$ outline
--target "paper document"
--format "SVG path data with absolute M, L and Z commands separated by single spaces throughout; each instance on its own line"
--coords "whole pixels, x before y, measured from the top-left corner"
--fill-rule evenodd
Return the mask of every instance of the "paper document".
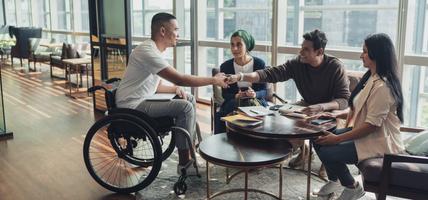
M 289 104 L 284 104 L 280 109 L 279 107 L 279 111 L 281 114 L 294 113 L 292 112 L 297 113 L 301 113 L 302 109 L 306 108 L 307 107 L 297 105 Z
M 252 127 L 260 125 L 264 122 L 263 121 L 258 119 L 252 118 L 242 114 L 235 114 L 237 115 L 232 115 L 224 117 L 221 118 L 221 120 L 232 123 L 239 126 L 246 127 Z
M 285 104 L 278 110 L 280 114 L 291 117 L 302 118 L 306 118 L 309 116 L 305 114 L 304 115 L 301 111 L 306 107 L 297 105 L 289 104 Z
M 151 101 L 168 101 L 174 98 L 177 95 L 174 93 L 155 93 L 154 95 L 150 96 L 144 98 L 144 100 Z
M 247 115 L 251 117 L 253 117 L 264 116 L 269 115 L 274 113 L 274 111 L 272 111 L 262 106 L 250 106 L 246 107 L 238 107 L 238 109 Z

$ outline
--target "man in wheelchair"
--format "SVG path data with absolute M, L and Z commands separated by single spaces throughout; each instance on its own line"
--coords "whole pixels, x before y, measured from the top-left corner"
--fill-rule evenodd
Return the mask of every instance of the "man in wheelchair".
M 153 16 L 151 24 L 151 39 L 145 41 L 134 49 L 130 55 L 128 65 L 116 93 L 116 101 L 117 107 L 135 109 L 143 112 L 152 117 L 160 117 L 167 116 L 175 118 L 175 125 L 185 129 L 190 133 L 191 138 L 194 138 L 196 122 L 196 116 L 195 99 L 191 94 L 187 94 L 180 86 L 191 86 L 196 87 L 210 85 L 217 85 L 223 87 L 227 87 L 227 78 L 223 73 L 213 77 L 200 77 L 182 74 L 176 71 L 163 57 L 163 53 L 167 48 L 176 46 L 178 37 L 178 24 L 175 16 L 167 13 L 159 13 Z M 191 157 L 190 147 L 193 145 L 188 143 L 185 135 L 176 134 L 176 146 L 178 150 L 179 162 L 177 168 L 177 173 L 181 173 L 183 168 L 186 169 L 194 162 Z M 144 99 L 156 93 L 176 93 L 180 98 L 167 101 L 147 101 Z M 165 85 L 161 79 L 162 78 L 175 84 L 175 85 Z

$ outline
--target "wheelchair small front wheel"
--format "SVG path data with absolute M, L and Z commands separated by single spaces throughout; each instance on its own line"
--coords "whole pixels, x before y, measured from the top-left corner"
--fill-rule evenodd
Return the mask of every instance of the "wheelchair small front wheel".
M 187 184 L 183 181 L 178 181 L 180 182 L 176 182 L 173 187 L 174 191 L 176 195 L 180 195 L 185 194 L 185 193 L 187 190 Z

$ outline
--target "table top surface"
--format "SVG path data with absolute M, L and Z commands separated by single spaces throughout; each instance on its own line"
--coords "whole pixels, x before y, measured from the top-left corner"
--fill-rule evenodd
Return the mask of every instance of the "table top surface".
M 285 160 L 291 152 L 291 146 L 286 140 L 267 140 L 244 137 L 238 135 L 222 133 L 221 134 L 213 135 L 203 140 L 199 145 L 199 149 L 201 157 L 210 162 L 221 166 L 241 168 L 250 168 L 268 166 L 276 164 Z
M 62 60 L 64 63 L 73 65 L 86 64 L 91 64 L 91 57 L 86 57 L 84 58 L 78 58 L 66 59 Z
M 256 127 L 244 127 L 240 126 L 230 123 L 226 123 L 227 128 L 229 133 L 234 133 L 248 136 L 261 138 L 272 139 L 287 139 L 296 138 L 305 139 L 317 137 L 323 135 L 322 131 L 326 130 L 330 130 L 336 126 L 336 122 L 332 122 L 321 125 L 314 125 L 302 119 L 297 119 L 283 116 L 278 113 L 273 114 L 275 115 L 270 115 L 263 117 L 263 123 Z
M 62 47 L 63 45 L 63 43 L 40 43 L 42 44 L 38 44 L 41 46 L 51 48 L 58 47 Z

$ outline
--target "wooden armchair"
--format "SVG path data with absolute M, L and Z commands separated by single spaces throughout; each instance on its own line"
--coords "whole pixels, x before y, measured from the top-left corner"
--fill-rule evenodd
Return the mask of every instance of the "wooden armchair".
M 39 44 L 51 44 L 55 42 L 55 39 L 37 38 L 29 38 L 29 44 L 30 50 L 29 48 L 30 54 L 28 60 L 29 62 L 33 62 L 34 64 L 34 70 L 36 70 L 36 63 L 39 62 L 39 63 L 46 62 L 50 61 L 50 55 L 54 53 L 55 53 L 56 49 L 42 46 Z
M 416 156 L 401 154 L 385 154 L 383 158 L 373 158 L 362 161 L 357 166 L 360 170 L 362 175 L 364 188 L 365 191 L 376 193 L 378 200 L 385 200 L 387 195 L 404 198 L 425 200 L 428 199 L 428 157 L 422 156 Z
M 28 27 L 10 27 L 10 31 L 14 36 L 16 39 L 16 44 L 11 49 L 11 57 L 12 69 L 13 67 L 13 58 L 19 58 L 21 67 L 22 67 L 22 59 L 28 59 L 30 55 L 29 46 L 29 38 L 41 38 L 42 34 L 42 28 Z
M 90 45 L 85 43 L 79 44 L 71 44 L 63 43 L 62 49 L 60 54 L 51 54 L 50 57 L 50 65 L 51 77 L 58 77 L 53 75 L 53 67 L 59 68 L 64 70 L 64 77 L 66 78 L 69 72 L 66 70 L 66 66 L 65 65 L 62 61 L 64 59 L 81 58 L 87 55 L 84 52 L 88 50 L 90 46 Z M 79 72 L 82 73 L 84 72 Z

